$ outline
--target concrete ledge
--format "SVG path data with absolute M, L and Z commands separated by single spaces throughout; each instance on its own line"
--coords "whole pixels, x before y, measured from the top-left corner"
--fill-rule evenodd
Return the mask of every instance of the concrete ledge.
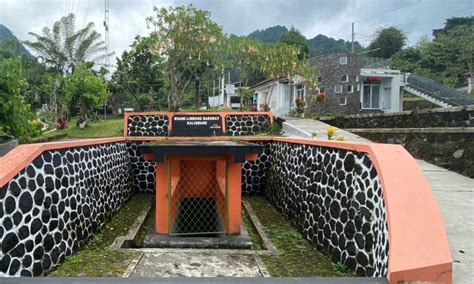
M 474 133 L 474 127 L 432 127 L 430 128 L 349 128 L 344 130 L 354 133 Z
M 469 105 L 467 106 L 450 107 L 444 108 L 439 108 L 424 110 L 418 110 L 397 112 L 385 113 L 360 114 L 348 115 L 333 117 L 320 117 L 320 121 L 327 121 L 332 120 L 338 118 L 363 118 L 382 117 L 399 116 L 416 114 L 433 113 L 457 112 L 464 110 L 469 112 L 470 111 L 474 111 L 474 105 Z

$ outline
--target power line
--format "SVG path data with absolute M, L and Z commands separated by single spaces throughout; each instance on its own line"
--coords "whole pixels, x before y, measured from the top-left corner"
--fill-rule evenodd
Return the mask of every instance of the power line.
M 89 0 L 89 4 L 88 4 L 86 13 L 84 18 L 83 21 L 82 27 L 84 28 L 88 15 L 89 11 L 92 1 L 93 0 Z
M 407 7 L 415 5 L 421 2 L 422 2 L 422 0 L 418 0 L 417 2 L 412 3 L 393 9 L 387 11 L 374 15 L 361 19 L 354 21 L 354 23 L 356 23 L 364 21 L 390 13 Z

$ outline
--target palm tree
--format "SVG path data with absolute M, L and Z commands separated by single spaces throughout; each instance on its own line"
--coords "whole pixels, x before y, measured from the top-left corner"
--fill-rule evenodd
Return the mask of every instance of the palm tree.
M 101 35 L 93 29 L 95 24 L 90 22 L 83 28 L 75 32 L 75 15 L 72 13 L 55 22 L 52 28 L 44 27 L 41 34 L 38 34 L 30 32 L 29 34 L 36 38 L 36 41 L 25 41 L 25 44 L 35 50 L 43 61 L 58 71 L 62 75 L 71 74 L 75 66 L 87 60 L 92 61 L 97 61 L 112 55 L 113 53 L 107 53 L 107 49 L 104 41 L 100 40 Z

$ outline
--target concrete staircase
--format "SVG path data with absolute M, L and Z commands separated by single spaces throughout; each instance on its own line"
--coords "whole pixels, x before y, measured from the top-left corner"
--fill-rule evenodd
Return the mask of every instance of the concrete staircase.
M 405 83 L 402 89 L 412 94 L 422 98 L 435 104 L 441 107 L 450 107 L 457 106 L 474 105 L 474 98 L 466 94 L 453 89 L 427 78 L 417 74 L 413 73 L 405 73 Z

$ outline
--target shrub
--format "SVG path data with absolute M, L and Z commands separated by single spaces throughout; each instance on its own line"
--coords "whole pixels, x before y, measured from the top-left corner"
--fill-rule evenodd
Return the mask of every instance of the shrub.
M 20 142 L 25 142 L 29 137 L 33 137 L 40 134 L 41 124 L 38 125 L 39 122 L 35 122 L 35 115 L 30 109 L 30 105 L 25 103 L 21 91 L 26 87 L 26 82 L 23 76 L 20 61 L 15 59 L 5 59 L 0 61 L 0 134 L 6 134 L 14 136 L 18 138 Z

